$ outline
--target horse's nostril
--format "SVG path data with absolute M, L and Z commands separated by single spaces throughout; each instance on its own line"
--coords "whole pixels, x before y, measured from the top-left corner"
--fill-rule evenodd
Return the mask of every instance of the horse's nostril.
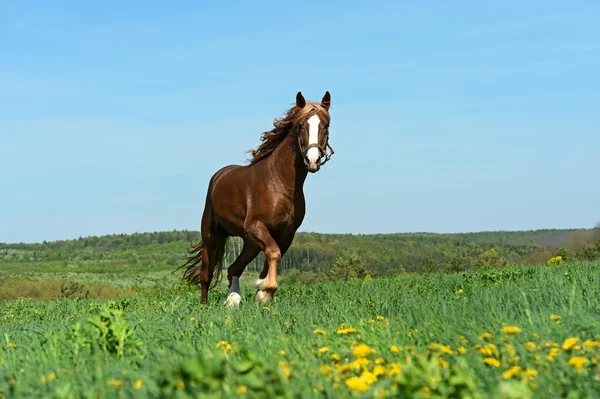
M 310 161 L 308 156 L 305 156 L 304 160 L 305 164 L 308 164 L 306 165 L 310 164 Z

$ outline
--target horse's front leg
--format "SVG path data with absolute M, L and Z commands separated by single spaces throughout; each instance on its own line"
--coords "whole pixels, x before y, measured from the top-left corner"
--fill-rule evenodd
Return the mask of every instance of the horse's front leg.
M 279 261 L 282 255 L 280 247 L 272 237 L 264 223 L 257 221 L 248 223 L 245 227 L 248 235 L 260 250 L 264 251 L 266 258 L 266 266 L 257 282 L 257 285 L 259 289 L 255 297 L 255 302 L 267 302 L 271 301 L 275 292 L 278 288 L 277 277 L 277 270 Z

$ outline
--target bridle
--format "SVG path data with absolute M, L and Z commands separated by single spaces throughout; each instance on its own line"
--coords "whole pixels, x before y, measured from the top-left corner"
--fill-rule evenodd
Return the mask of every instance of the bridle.
M 329 143 L 329 132 L 326 133 L 326 142 L 325 146 L 322 146 L 318 143 L 314 143 L 310 144 L 303 148 L 300 137 L 300 132 L 303 128 L 299 122 L 298 127 L 298 144 L 302 155 L 302 159 L 305 160 L 308 152 L 311 148 L 317 148 L 319 151 L 319 161 L 317 164 L 317 170 L 327 162 L 331 159 L 331 157 L 335 152 Z M 331 153 L 327 153 L 327 149 L 329 149 Z

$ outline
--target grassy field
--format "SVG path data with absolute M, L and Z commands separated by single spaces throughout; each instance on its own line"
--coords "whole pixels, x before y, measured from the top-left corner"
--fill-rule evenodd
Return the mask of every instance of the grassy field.
M 322 283 L 310 285 L 282 285 L 273 303 L 266 307 L 252 303 L 253 289 L 243 281 L 244 305 L 233 311 L 222 306 L 226 292 L 221 288 L 211 293 L 209 306 L 200 306 L 198 290 L 180 285 L 170 289 L 137 290 L 135 294 L 111 299 L 71 299 L 36 302 L 24 299 L 0 302 L 0 398 L 207 397 L 285 397 L 289 398 L 392 397 L 530 398 L 539 397 L 600 398 L 600 261 L 533 267 L 513 267 L 459 274 L 408 275 L 367 281 Z

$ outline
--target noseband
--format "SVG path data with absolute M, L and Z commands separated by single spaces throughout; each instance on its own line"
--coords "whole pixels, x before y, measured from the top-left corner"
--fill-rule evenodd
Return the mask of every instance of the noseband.
M 318 166 L 319 168 L 331 159 L 331 156 L 335 153 L 334 150 L 329 143 L 329 137 L 327 133 L 327 140 L 325 146 L 321 146 L 320 144 L 316 143 L 310 144 L 304 148 L 303 148 L 300 137 L 300 134 L 297 134 L 298 138 L 298 142 L 299 148 L 301 152 L 303 161 L 306 157 L 308 152 L 311 148 L 318 148 L 319 152 L 319 161 Z M 327 153 L 327 149 L 329 149 L 331 153 Z

